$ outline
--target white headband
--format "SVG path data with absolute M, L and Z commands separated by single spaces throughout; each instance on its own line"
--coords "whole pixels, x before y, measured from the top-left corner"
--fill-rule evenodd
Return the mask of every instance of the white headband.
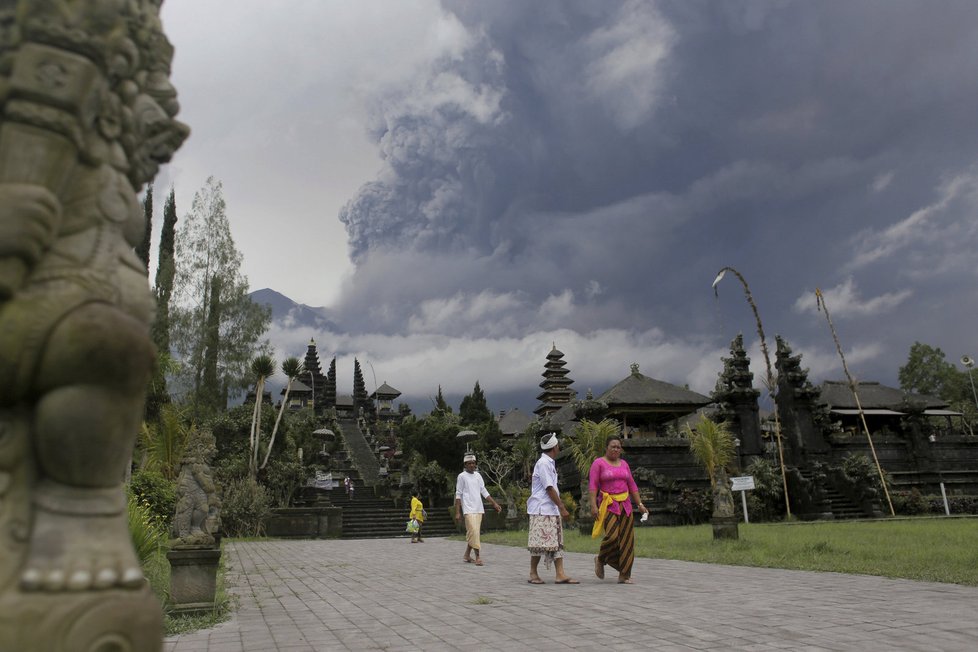
M 556 433 L 551 432 L 541 438 L 540 446 L 542 450 L 547 451 L 552 449 L 558 445 L 558 441 Z
M 463 464 L 468 462 L 470 461 L 475 462 L 477 457 L 473 454 L 465 454 L 463 458 Z

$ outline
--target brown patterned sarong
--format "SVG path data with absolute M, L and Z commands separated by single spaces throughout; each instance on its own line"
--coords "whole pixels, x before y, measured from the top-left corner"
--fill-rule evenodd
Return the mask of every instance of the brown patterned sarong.
M 545 567 L 549 569 L 554 559 L 563 558 L 564 542 L 561 516 L 557 515 L 530 515 L 529 516 L 528 550 L 533 557 L 542 556 L 544 559 Z
M 633 516 L 629 514 L 616 514 L 608 512 L 604 524 L 605 535 L 600 546 L 599 557 L 600 563 L 608 565 L 617 570 L 622 578 L 629 578 L 634 560 L 634 523 Z

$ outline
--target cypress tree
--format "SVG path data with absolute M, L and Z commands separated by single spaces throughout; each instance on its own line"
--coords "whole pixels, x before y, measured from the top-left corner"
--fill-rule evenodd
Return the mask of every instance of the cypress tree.
M 172 187 L 164 205 L 164 217 L 159 248 L 158 263 L 155 282 L 155 291 L 157 306 L 156 316 L 152 330 L 153 339 L 159 353 L 168 355 L 170 348 L 169 306 L 173 290 L 175 271 L 174 254 L 177 216 L 175 205 L 175 194 Z
M 151 182 L 147 187 L 143 202 L 143 206 L 145 222 L 144 229 L 144 236 L 142 241 L 135 250 L 138 257 L 143 263 L 148 272 L 149 266 L 152 229 L 153 203 L 153 185 Z

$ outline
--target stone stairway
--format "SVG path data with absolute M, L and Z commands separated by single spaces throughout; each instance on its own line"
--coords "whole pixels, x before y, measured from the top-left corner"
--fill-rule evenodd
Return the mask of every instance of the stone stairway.
M 373 487 L 379 482 L 379 461 L 368 441 L 358 426 L 356 419 L 350 418 L 338 419 L 338 426 L 341 431 L 343 445 L 348 454 L 362 481 L 364 486 Z
M 830 485 L 824 486 L 825 497 L 829 503 L 832 514 L 836 520 L 849 519 L 858 519 L 870 517 L 864 511 Z
M 826 480 L 821 487 L 833 518 L 836 520 L 843 520 L 869 518 L 870 516 L 843 494 L 837 490 L 831 482 Z M 812 481 L 813 478 L 811 470 L 802 470 L 801 475 L 807 480 Z
M 392 498 L 377 498 L 368 491 L 361 493 L 355 492 L 352 500 L 347 497 L 341 487 L 330 491 L 330 498 L 333 504 L 343 508 L 343 539 L 387 538 L 410 537 L 405 529 L 410 509 L 406 506 L 397 506 Z M 434 537 L 447 536 L 457 533 L 454 522 L 446 508 L 441 507 L 428 510 L 428 518 L 421 533 L 425 537 Z

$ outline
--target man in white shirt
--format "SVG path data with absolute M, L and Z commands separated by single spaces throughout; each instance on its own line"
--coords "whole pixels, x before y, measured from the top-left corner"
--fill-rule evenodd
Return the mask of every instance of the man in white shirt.
M 528 549 L 531 555 L 529 584 L 544 584 L 538 573 L 539 560 L 544 557 L 546 569 L 553 563 L 556 571 L 556 584 L 578 584 L 579 582 L 566 575 L 563 568 L 563 554 L 564 546 L 562 520 L 570 516 L 559 495 L 555 459 L 560 451 L 559 440 L 554 432 L 543 436 L 540 443 L 542 453 L 534 468 L 531 486 L 531 494 L 527 501 L 527 511 L 529 519 Z
M 464 471 L 458 475 L 456 484 L 455 505 L 455 522 L 459 521 L 463 514 L 466 528 L 466 536 L 467 546 L 463 559 L 467 564 L 473 561 L 471 555 L 474 551 L 474 562 L 478 567 L 483 565 L 480 555 L 480 534 L 482 518 L 484 511 L 483 497 L 491 502 L 497 513 L 501 511 L 501 507 L 490 495 L 485 486 L 482 476 L 476 469 L 476 456 L 468 452 L 463 459 Z

